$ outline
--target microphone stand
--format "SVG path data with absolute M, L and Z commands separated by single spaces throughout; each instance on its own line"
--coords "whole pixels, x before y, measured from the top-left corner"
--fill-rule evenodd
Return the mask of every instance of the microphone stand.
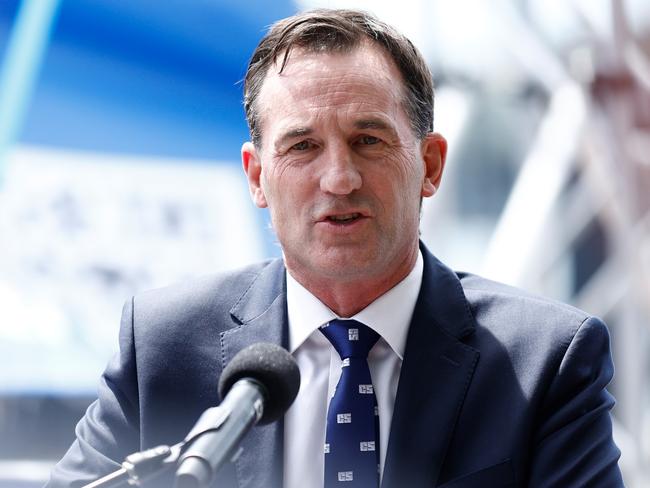
M 172 446 L 162 445 L 141 452 L 137 452 L 127 456 L 119 469 L 95 481 L 85 485 L 81 488 L 106 488 L 122 486 L 126 483 L 130 486 L 139 486 L 140 482 L 153 475 L 168 469 L 176 468 L 181 457 L 194 443 L 207 433 L 219 430 L 231 414 L 226 410 L 221 405 L 208 409 L 203 413 L 198 422 L 183 441 Z M 199 463 L 192 463 L 188 466 L 191 472 L 198 468 L 201 474 L 205 468 Z M 230 458 L 234 459 L 240 454 L 239 450 Z
M 162 445 L 140 452 L 133 453 L 125 458 L 121 468 L 95 481 L 85 485 L 83 488 L 105 488 L 121 486 L 127 483 L 131 486 L 139 486 L 140 482 L 154 474 L 175 467 L 185 444 L 184 442 L 172 446 Z

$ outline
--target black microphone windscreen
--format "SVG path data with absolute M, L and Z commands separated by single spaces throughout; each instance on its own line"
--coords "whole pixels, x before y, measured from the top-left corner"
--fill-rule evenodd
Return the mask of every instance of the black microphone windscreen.
M 262 417 L 258 424 L 267 424 L 280 418 L 293 402 L 298 392 L 300 385 L 300 372 L 295 360 L 287 350 L 277 345 L 269 343 L 256 343 L 238 352 L 224 369 L 219 380 L 219 395 L 223 399 L 236 381 L 246 378 L 254 379 L 264 386 L 267 394 Z

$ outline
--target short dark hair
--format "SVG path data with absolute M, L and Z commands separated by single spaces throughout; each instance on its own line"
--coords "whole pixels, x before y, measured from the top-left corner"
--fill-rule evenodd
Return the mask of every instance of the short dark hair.
M 362 11 L 339 9 L 318 9 L 294 15 L 281 20 L 272 25 L 264 38 L 259 43 L 250 60 L 244 82 L 244 106 L 252 141 L 258 148 L 261 142 L 261 132 L 259 116 L 256 101 L 269 68 L 282 56 L 279 73 L 284 69 L 292 49 L 298 47 L 314 52 L 347 52 L 358 46 L 367 39 L 382 47 L 393 60 L 401 73 L 405 89 L 404 107 L 415 135 L 421 139 L 433 130 L 433 115 L 434 95 L 432 75 L 421 54 L 408 38 L 370 14 Z

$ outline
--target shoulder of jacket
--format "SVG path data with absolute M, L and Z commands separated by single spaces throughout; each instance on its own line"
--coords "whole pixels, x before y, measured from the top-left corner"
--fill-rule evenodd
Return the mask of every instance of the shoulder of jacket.
M 586 312 L 573 306 L 554 299 L 535 294 L 519 288 L 467 273 L 458 273 L 465 294 L 472 308 L 487 307 L 493 308 L 504 307 L 512 312 L 519 309 L 528 311 L 532 313 L 542 313 L 560 316 L 565 319 L 574 320 L 580 323 L 590 317 Z
M 237 269 L 190 279 L 167 286 L 142 292 L 132 297 L 133 321 L 141 327 L 145 324 L 147 329 L 156 324 L 163 323 L 168 326 L 173 324 L 200 323 L 208 321 L 213 321 L 221 322 L 230 317 L 230 309 L 258 278 L 262 273 L 275 267 L 278 273 L 283 269 L 276 260 L 267 260 Z

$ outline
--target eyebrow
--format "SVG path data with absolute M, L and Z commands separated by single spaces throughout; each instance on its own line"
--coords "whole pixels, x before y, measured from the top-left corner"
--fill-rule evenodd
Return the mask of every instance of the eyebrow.
M 363 119 L 355 121 L 354 125 L 356 129 L 362 130 L 366 129 L 387 130 L 393 131 L 393 126 L 382 120 L 372 118 L 374 119 Z
M 277 145 L 282 145 L 293 139 L 303 137 L 309 135 L 313 133 L 313 128 L 309 127 L 295 127 L 289 129 L 280 136 L 277 141 Z

